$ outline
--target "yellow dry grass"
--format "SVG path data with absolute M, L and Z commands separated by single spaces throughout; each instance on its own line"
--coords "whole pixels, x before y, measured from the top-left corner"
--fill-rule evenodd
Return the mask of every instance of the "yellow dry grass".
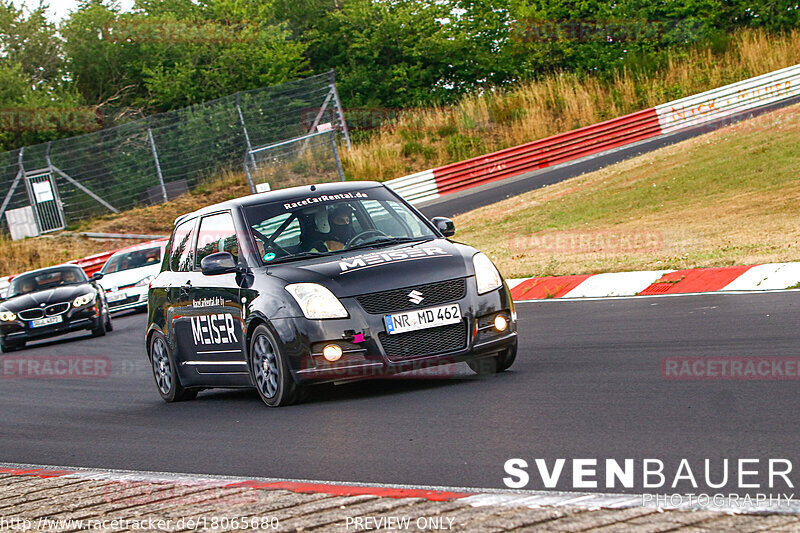
M 394 121 L 348 151 L 342 150 L 343 165 L 349 178 L 386 180 L 527 142 L 598 122 L 792 65 L 800 62 L 800 30 L 781 36 L 755 31 L 739 32 L 731 37 L 730 45 L 723 53 L 715 54 L 708 48 L 696 49 L 672 57 L 663 69 L 647 73 L 621 72 L 610 81 L 567 73 L 555 74 L 527 84 L 467 97 L 452 107 L 410 110 L 399 115 Z

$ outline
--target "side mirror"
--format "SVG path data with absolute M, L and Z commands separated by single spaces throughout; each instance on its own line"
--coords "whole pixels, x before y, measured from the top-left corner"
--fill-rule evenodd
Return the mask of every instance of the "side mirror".
M 91 279 L 93 281 L 98 281 L 104 278 L 104 274 L 100 272 L 96 272 L 92 274 Z
M 237 267 L 236 262 L 232 254 L 228 252 L 219 252 L 208 255 L 201 260 L 201 270 L 204 275 L 218 275 L 237 272 Z
M 455 227 L 453 222 L 451 219 L 444 217 L 435 217 L 430 220 L 442 234 L 446 237 L 452 237 L 455 233 Z

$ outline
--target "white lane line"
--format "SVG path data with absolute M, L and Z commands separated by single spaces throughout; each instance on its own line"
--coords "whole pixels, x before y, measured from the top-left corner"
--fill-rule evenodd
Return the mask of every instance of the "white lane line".
M 800 292 L 800 289 L 782 289 L 778 290 L 760 290 L 726 291 L 700 292 L 686 293 L 664 294 L 625 296 L 603 297 L 559 298 L 514 300 L 514 304 L 531 303 L 573 302 L 607 300 L 606 301 L 654 298 L 682 297 L 689 296 L 702 296 L 723 295 L 732 296 L 754 294 L 766 294 L 783 293 Z

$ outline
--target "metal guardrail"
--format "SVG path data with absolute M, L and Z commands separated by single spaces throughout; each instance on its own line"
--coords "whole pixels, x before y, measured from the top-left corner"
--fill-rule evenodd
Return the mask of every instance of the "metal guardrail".
M 800 96 L 800 64 L 783 69 L 714 89 L 600 123 L 466 160 L 391 180 L 386 183 L 412 203 L 421 203 L 470 188 L 622 147 L 647 139 L 669 134 Z

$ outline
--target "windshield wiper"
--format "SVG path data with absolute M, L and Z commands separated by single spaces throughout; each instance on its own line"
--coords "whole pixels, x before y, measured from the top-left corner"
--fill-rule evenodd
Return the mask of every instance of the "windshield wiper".
M 380 238 L 368 241 L 361 244 L 349 247 L 345 250 L 350 250 L 396 244 L 415 242 L 424 242 L 435 239 L 435 237 L 430 236 L 428 237 L 392 237 Z
M 301 252 L 287 256 L 284 256 L 268 262 L 266 261 L 264 262 L 266 266 L 298 260 L 316 257 L 328 256 L 331 255 L 331 252 L 321 252 L 308 251 L 304 252 Z

